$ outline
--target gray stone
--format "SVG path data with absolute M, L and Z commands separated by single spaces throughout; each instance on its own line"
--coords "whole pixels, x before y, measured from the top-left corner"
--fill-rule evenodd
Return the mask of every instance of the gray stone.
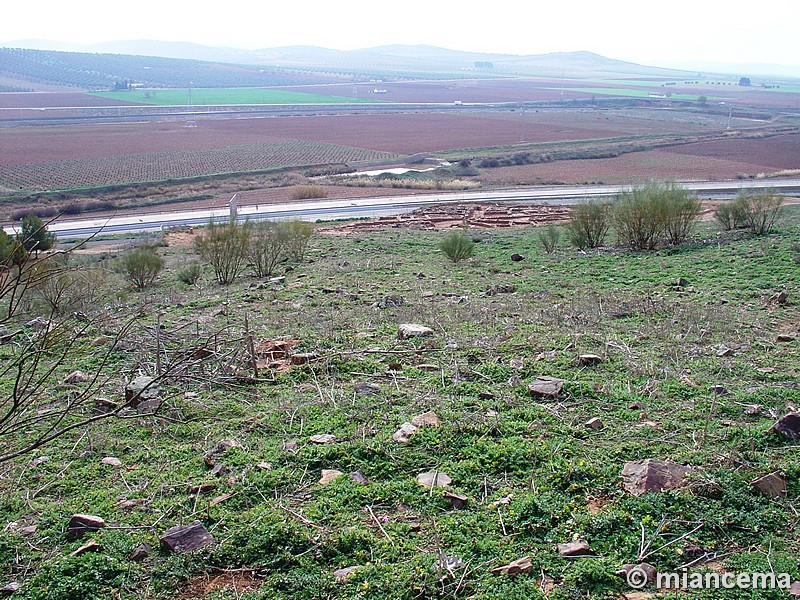
M 778 471 L 776 471 L 758 478 L 751 482 L 752 486 L 762 493 L 771 498 L 778 498 L 785 497 L 787 493 L 787 480 L 784 474 Z
M 428 488 L 437 487 L 446 487 L 452 483 L 452 479 L 445 473 L 436 471 L 429 472 L 420 474 L 417 478 L 418 483 L 423 486 Z
M 800 413 L 790 413 L 780 419 L 771 427 L 771 431 L 782 434 L 792 439 L 796 439 L 800 438 Z
M 431 328 L 422 325 L 406 323 L 398 325 L 397 334 L 397 339 L 404 340 L 417 337 L 423 337 L 432 335 L 433 331 Z
M 408 443 L 419 428 L 411 423 L 409 422 L 404 422 L 400 427 L 392 436 L 393 440 L 399 443 L 404 444 Z
M 529 573 L 533 571 L 532 557 L 526 556 L 505 565 L 492 569 L 491 573 L 495 575 L 504 575 L 511 576 L 523 573 Z
M 152 550 L 150 546 L 146 542 L 139 545 L 133 549 L 128 558 L 133 561 L 140 561 L 145 559 L 151 554 Z
M 66 376 L 64 382 L 67 384 L 73 385 L 85 382 L 89 380 L 89 376 L 80 370 L 76 370 Z
M 359 395 L 366 396 L 376 396 L 380 395 L 380 386 L 377 384 L 369 382 L 359 382 L 354 385 L 354 392 Z
M 160 391 L 154 378 L 144 375 L 140 375 L 127 384 L 125 391 L 125 401 L 135 408 L 137 408 L 141 402 L 152 400 L 156 400 L 160 398 Z

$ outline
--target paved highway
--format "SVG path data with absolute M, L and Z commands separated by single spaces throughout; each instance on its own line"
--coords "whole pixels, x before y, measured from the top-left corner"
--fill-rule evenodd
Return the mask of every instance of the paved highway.
M 473 202 L 496 202 L 569 205 L 580 201 L 612 197 L 631 186 L 609 185 L 587 186 L 556 186 L 506 190 L 476 191 L 451 193 L 309 201 L 240 207 L 237 214 L 240 220 L 272 219 L 277 220 L 297 218 L 309 221 L 359 218 L 401 214 L 425 206 L 448 203 Z M 211 219 L 225 221 L 230 217 L 229 209 L 222 209 L 161 213 L 68 221 L 58 220 L 48 226 L 61 240 L 85 237 L 97 234 L 137 233 L 162 230 L 173 227 L 205 225 Z M 780 193 L 789 194 L 800 193 L 800 178 L 774 180 L 709 181 L 678 184 L 704 198 L 732 198 L 742 189 L 773 189 Z M 5 228 L 11 233 L 13 228 Z

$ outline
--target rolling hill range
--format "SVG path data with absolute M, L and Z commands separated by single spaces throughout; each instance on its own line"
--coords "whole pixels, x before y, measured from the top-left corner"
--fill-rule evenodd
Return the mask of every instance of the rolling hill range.
M 577 52 L 524 56 L 469 53 L 428 46 L 389 46 L 353 51 L 340 51 L 304 46 L 277 48 L 252 51 L 218 48 L 182 43 L 150 42 L 116 42 L 89 47 L 90 51 L 72 52 L 10 47 L 0 48 L 0 91 L 42 91 L 56 88 L 83 89 L 111 89 L 125 87 L 130 83 L 151 87 L 186 87 L 190 81 L 194 87 L 255 87 L 363 81 L 487 77 L 685 77 L 685 72 L 644 66 L 611 59 L 588 52 Z M 32 41 L 19 44 L 37 45 Z

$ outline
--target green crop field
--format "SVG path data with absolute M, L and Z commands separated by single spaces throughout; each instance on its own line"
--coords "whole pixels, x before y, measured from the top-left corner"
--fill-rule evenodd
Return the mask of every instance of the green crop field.
M 352 98 L 257 88 L 192 88 L 191 93 L 192 104 L 197 106 L 208 105 L 246 105 L 269 104 L 323 104 L 356 102 L 361 103 L 377 102 L 376 100 L 361 98 Z M 156 105 L 186 105 L 189 100 L 189 89 L 137 89 L 136 90 L 115 92 L 95 92 L 91 95 L 122 101 Z
M 578 88 L 566 88 L 570 91 L 598 95 L 608 95 L 630 97 L 649 97 L 651 94 L 663 92 L 655 92 L 651 91 L 625 88 L 602 88 L 580 87 Z M 700 94 L 690 94 L 672 93 L 668 91 L 668 88 L 663 88 L 659 87 L 658 90 L 664 90 L 663 94 L 670 94 L 669 98 L 677 100 L 685 100 L 696 101 L 700 96 Z
M 539 228 L 465 231 L 476 244 L 473 258 L 452 264 L 439 249 L 448 231 L 392 228 L 344 236 L 315 234 L 302 254 L 287 254 L 269 279 L 246 271 L 230 285 L 216 284 L 211 266 L 195 253 L 200 230 L 145 240 L 167 263 L 152 286 L 133 290 L 118 260 L 130 249 L 123 244 L 75 254 L 51 279 L 32 279 L 14 318 L 4 321 L 0 386 L 4 414 L 16 397 L 25 409 L 0 422 L 0 457 L 36 440 L 40 433 L 87 419 L 95 420 L 0 466 L 0 584 L 20 587 L 11 597 L 27 600 L 185 599 L 236 600 L 579 600 L 630 597 L 633 591 L 618 573 L 624 564 L 644 562 L 665 573 L 684 568 L 690 573 L 775 573 L 799 580 L 800 441 L 771 430 L 777 419 L 800 408 L 800 281 L 800 209 L 788 207 L 772 232 L 759 236 L 721 229 L 713 222 L 696 222 L 687 243 L 643 253 L 624 249 L 610 235 L 603 249 L 580 251 L 568 245 L 563 228 L 552 255 L 543 252 Z M 634 495 L 622 475 L 627 463 L 646 460 L 671 461 L 690 470 L 677 484 Z M 650 586 L 636 598 L 786 598 L 784 590 L 697 589 L 660 595 Z M 174 552 L 161 539 L 170 529 L 194 523 L 208 532 L 199 549 Z M 125 385 L 140 374 L 158 378 L 147 403 L 126 400 Z M 68 536 L 68 523 L 74 513 L 101 517 L 105 526 Z M 752 482 L 773 472 L 787 488 L 771 497 Z M 430 327 L 427 335 L 405 339 L 397 329 L 408 322 Z M 533 385 L 547 377 L 560 379 L 560 391 L 542 394 Z M 178 281 L 192 264 L 201 272 L 197 283 Z M 568 556 L 562 544 L 582 542 L 577 555 Z M 421 485 L 435 472 L 441 486 Z M 519 559 L 517 575 L 502 568 Z

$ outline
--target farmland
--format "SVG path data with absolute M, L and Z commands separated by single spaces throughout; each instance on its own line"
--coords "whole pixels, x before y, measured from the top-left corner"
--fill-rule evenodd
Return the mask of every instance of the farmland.
M 301 104 L 357 102 L 371 102 L 377 100 L 326 95 L 262 88 L 197 88 L 191 90 L 191 101 L 193 105 L 266 104 Z M 140 89 L 120 92 L 93 92 L 93 96 L 119 102 L 161 105 L 186 105 L 189 101 L 189 89 L 183 89 Z

